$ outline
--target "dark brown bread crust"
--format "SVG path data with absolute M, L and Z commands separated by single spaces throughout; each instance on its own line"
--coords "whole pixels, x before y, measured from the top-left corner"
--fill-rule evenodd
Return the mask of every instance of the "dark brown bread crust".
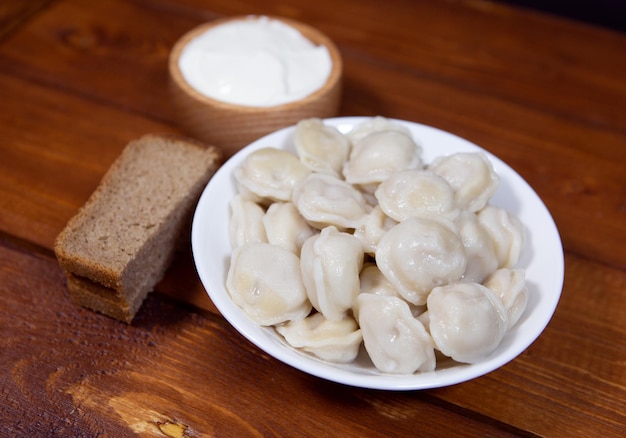
M 173 258 L 178 243 L 188 230 L 195 205 L 201 192 L 219 165 L 221 156 L 217 149 L 192 140 L 169 136 L 148 135 L 130 142 L 105 175 L 99 185 L 79 212 L 71 219 L 55 241 L 55 253 L 61 266 L 68 274 L 68 287 L 75 302 L 129 323 L 145 297 L 162 277 Z

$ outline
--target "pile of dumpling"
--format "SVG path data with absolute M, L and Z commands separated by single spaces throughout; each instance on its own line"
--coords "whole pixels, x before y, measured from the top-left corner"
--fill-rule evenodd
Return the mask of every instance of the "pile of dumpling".
M 293 134 L 296 154 L 270 146 L 251 153 L 233 173 L 239 191 L 230 203 L 230 239 L 233 247 L 226 287 L 234 302 L 257 324 L 274 327 L 289 345 L 331 362 L 353 362 L 362 344 L 375 367 L 382 372 L 408 374 L 436 369 L 436 351 L 460 363 L 475 363 L 490 355 L 523 313 L 528 299 L 524 270 L 515 267 L 524 244 L 524 227 L 512 213 L 488 204 L 498 185 L 498 178 L 484 153 L 460 153 L 440 157 L 428 164 L 421 161 L 422 150 L 406 127 L 383 117 L 369 118 L 346 134 L 316 118 L 299 121 Z

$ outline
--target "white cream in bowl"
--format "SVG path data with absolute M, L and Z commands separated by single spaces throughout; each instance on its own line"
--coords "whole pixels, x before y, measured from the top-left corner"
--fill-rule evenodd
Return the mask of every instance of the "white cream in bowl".
M 302 35 L 298 30 L 281 21 L 266 17 L 229 21 L 209 29 L 192 39 L 182 51 L 179 61 L 179 67 L 185 80 L 196 90 L 206 96 L 221 101 L 244 106 L 268 107 L 296 101 L 313 93 L 326 83 L 331 73 L 332 61 L 327 47 L 315 44 Z

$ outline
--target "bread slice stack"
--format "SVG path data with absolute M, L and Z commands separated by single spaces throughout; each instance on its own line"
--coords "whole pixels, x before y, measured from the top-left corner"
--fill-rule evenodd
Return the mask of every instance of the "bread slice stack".
M 129 143 L 119 157 L 112 165 L 88 200 L 57 237 L 54 248 L 56 256 L 67 277 L 67 284 L 72 300 L 80 305 L 130 324 L 147 295 L 162 277 L 172 260 L 181 241 L 187 241 L 192 215 L 201 192 L 220 164 L 221 154 L 216 148 L 182 138 L 149 134 Z

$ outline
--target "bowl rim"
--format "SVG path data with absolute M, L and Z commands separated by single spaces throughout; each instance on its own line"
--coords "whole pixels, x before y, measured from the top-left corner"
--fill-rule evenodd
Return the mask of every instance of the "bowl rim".
M 201 104 L 208 105 L 224 110 L 257 114 L 258 113 L 269 114 L 282 112 L 308 105 L 323 97 L 339 85 L 343 72 L 343 61 L 339 49 L 329 37 L 319 30 L 305 23 L 293 19 L 275 15 L 254 15 L 240 15 L 220 18 L 201 24 L 190 30 L 180 37 L 171 49 L 168 61 L 168 68 L 170 77 L 174 84 L 190 97 Z M 323 85 L 303 98 L 293 101 L 271 106 L 260 106 L 235 104 L 210 97 L 202 93 L 190 85 L 185 79 L 180 69 L 179 60 L 181 53 L 190 41 L 212 28 L 235 21 L 249 21 L 264 19 L 279 21 L 295 29 L 316 46 L 325 46 L 328 50 L 332 62 L 329 76 Z

